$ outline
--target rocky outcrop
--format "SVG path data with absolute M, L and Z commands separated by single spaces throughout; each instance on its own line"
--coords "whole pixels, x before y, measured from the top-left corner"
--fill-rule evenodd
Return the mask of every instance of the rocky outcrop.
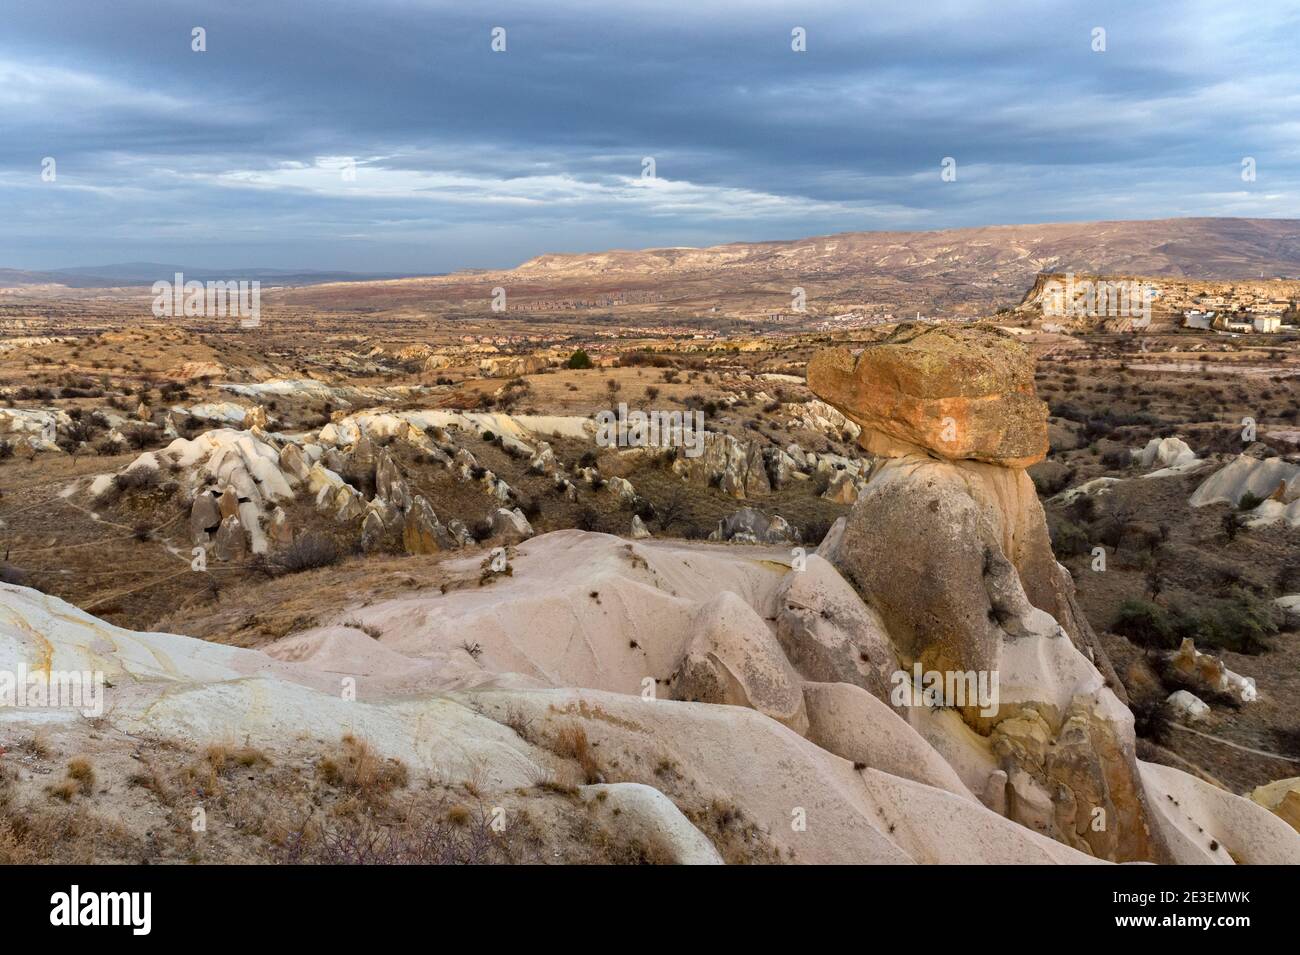
M 1181 643 L 1179 649 L 1167 655 L 1166 660 L 1170 676 L 1199 692 L 1223 695 L 1228 697 L 1238 704 L 1253 702 L 1258 696 L 1255 681 L 1227 669 L 1220 658 L 1196 650 L 1192 638 L 1185 638 Z
M 359 543 L 362 551 L 368 554 L 375 553 L 382 547 L 385 530 L 385 525 L 379 511 L 372 509 L 368 509 L 362 523 Z
M 518 355 L 516 356 L 506 356 L 484 359 L 479 362 L 479 373 L 487 377 L 512 377 L 535 374 L 547 368 L 547 362 L 544 357 L 532 355 Z
M 534 456 L 530 459 L 529 467 L 535 474 L 552 474 L 558 469 L 559 463 L 549 443 L 541 441 Z
M 1025 348 L 1008 337 L 986 329 L 904 325 L 880 343 L 866 347 L 857 358 L 846 348 L 822 350 L 808 363 L 808 387 L 864 429 L 858 443 L 871 452 L 892 455 L 920 449 L 944 459 L 983 461 L 1024 468 L 1043 459 L 1048 449 L 1046 405 L 1033 394 L 1033 363 Z
M 799 542 L 799 533 L 780 515 L 770 516 L 750 506 L 734 512 L 721 520 L 718 527 L 708 535 L 710 540 L 727 541 L 738 543 L 765 543 L 778 544 Z
M 24 447 L 33 452 L 56 452 L 60 450 L 57 443 L 59 430 L 70 426 L 72 421 L 66 412 L 55 409 L 34 409 L 0 408 L 0 440 Z
M 374 476 L 375 496 L 387 502 L 399 511 L 404 512 L 412 506 L 412 499 L 410 491 L 400 469 L 386 450 L 379 452 L 377 457 Z
M 1157 469 L 1150 476 L 1161 476 L 1178 473 L 1200 465 L 1201 461 L 1190 447 L 1179 437 L 1168 437 L 1164 438 L 1153 438 L 1141 449 L 1132 455 L 1138 466 L 1144 469 Z
M 1278 457 L 1265 457 L 1266 450 L 1261 446 L 1253 446 L 1204 480 L 1193 493 L 1189 502 L 1195 508 L 1217 503 L 1228 503 L 1237 508 L 1248 494 L 1261 502 L 1250 511 L 1247 523 L 1251 525 L 1264 525 L 1282 521 L 1291 526 L 1300 526 L 1300 465 Z
M 1294 829 L 1300 834 L 1300 776 L 1275 781 L 1256 788 L 1248 795 L 1252 801 L 1271 811 Z
M 763 454 L 763 448 L 755 442 L 740 440 L 728 434 L 704 430 L 702 434 L 703 451 L 695 456 L 689 456 L 685 447 L 678 447 L 678 457 L 673 463 L 673 472 L 700 486 L 717 486 L 730 496 L 741 499 L 769 494 L 772 488 Z
M 990 330 L 904 329 L 853 359 L 844 352 L 819 353 L 810 365 L 809 385 L 863 427 L 862 444 L 889 457 L 871 473 L 845 525 L 822 551 L 878 614 L 903 665 L 947 679 L 998 675 L 998 698 L 988 707 L 967 696 L 942 697 L 987 749 L 985 768 L 968 767 L 967 786 L 1019 822 L 1082 851 L 1116 861 L 1164 859 L 1167 848 L 1149 827 L 1145 792 L 1138 773 L 1131 717 L 1119 696 L 1120 684 L 1074 598 L 1072 582 L 1052 554 L 1043 511 L 1025 467 L 1046 453 L 1045 410 L 1032 391 L 1032 364 L 1019 345 Z M 926 711 L 912 717 L 937 737 L 954 732 Z M 909 711 L 917 707 L 916 697 L 898 699 Z
M 222 521 L 222 515 L 217 503 L 217 499 L 211 492 L 201 492 L 195 497 L 191 507 L 189 522 L 191 537 L 195 544 L 207 543 L 211 535 L 215 534 Z
M 218 510 L 222 519 L 238 516 L 241 501 L 239 495 L 232 486 L 226 486 L 217 499 Z
M 457 546 L 457 542 L 441 523 L 426 499 L 421 495 L 416 495 L 404 518 L 402 535 L 404 548 L 408 554 L 430 554 Z
M 376 469 L 379 461 L 379 450 L 368 436 L 362 435 L 346 453 L 340 454 L 336 470 L 345 481 L 364 492 L 373 492 L 375 488 Z
M 1166 701 L 1170 714 L 1176 719 L 1184 723 L 1199 723 L 1208 719 L 1211 712 L 1209 706 L 1198 697 L 1189 691 L 1180 689 L 1170 694 Z
M 762 450 L 763 456 L 770 486 L 772 490 L 779 490 L 789 484 L 801 470 L 801 464 L 786 450 L 773 447 Z
M 246 555 L 247 545 L 244 529 L 237 516 L 231 515 L 222 521 L 214 539 L 213 554 L 220 561 L 239 561 Z
M 271 513 L 266 532 L 269 540 L 277 547 L 282 547 L 291 543 L 293 539 L 293 532 L 286 512 L 281 507 L 276 506 Z
M 616 496 L 621 503 L 631 503 L 635 501 L 637 496 L 633 485 L 628 481 L 621 477 L 616 476 L 610 478 L 607 483 L 608 490 Z
M 749 707 L 773 718 L 801 734 L 807 731 L 808 723 L 800 679 L 762 618 L 736 594 L 725 592 L 700 608 L 693 626 L 694 635 L 673 681 L 673 694 L 676 699 Z
M 161 451 L 143 453 L 123 470 L 167 468 L 175 473 L 191 500 L 190 531 L 194 543 L 204 543 L 203 533 L 211 534 L 213 526 L 222 520 L 237 516 L 254 554 L 267 552 L 268 542 L 262 526 L 272 508 L 295 497 L 295 486 L 302 484 L 301 469 L 287 470 L 280 466 L 286 452 L 277 447 L 267 435 L 258 431 L 237 431 L 223 428 L 205 432 L 192 440 L 177 438 Z M 115 480 L 112 474 L 94 478 L 87 489 L 93 497 L 101 493 Z M 300 451 L 287 457 L 292 462 L 307 463 L 305 452 Z
M 301 447 L 292 443 L 284 445 L 280 452 L 280 467 L 283 472 L 297 481 L 305 480 L 310 469 L 310 465 Z
M 859 489 L 858 484 L 848 472 L 840 471 L 835 473 L 821 496 L 828 500 L 843 504 L 852 504 L 857 500 Z
M 532 526 L 519 508 L 510 509 L 499 508 L 491 514 L 489 518 L 493 535 L 498 536 L 507 542 L 517 542 L 532 536 L 534 532 Z
M 242 420 L 241 427 L 245 430 L 259 429 L 265 431 L 268 426 L 267 413 L 265 407 L 261 405 L 257 405 L 248 410 Z
M 827 562 L 788 569 L 733 548 L 686 542 L 633 543 L 608 535 L 563 530 L 512 547 L 511 574 L 497 577 L 490 588 L 440 586 L 437 577 L 322 611 L 334 617 L 253 651 L 170 633 L 136 633 L 112 626 L 54 597 L 0 582 L 0 671 L 43 662 L 66 671 L 94 665 L 110 681 L 102 719 L 60 714 L 57 745 L 66 751 L 93 753 L 106 784 L 87 809 L 127 808 L 121 820 L 142 843 L 159 818 L 148 792 L 125 784 L 143 741 L 191 748 L 234 739 L 262 750 L 279 766 L 310 769 L 320 757 L 319 742 L 351 733 L 384 758 L 400 759 L 432 787 L 471 779 L 484 802 L 560 823 L 538 829 L 550 838 L 611 841 L 653 861 L 856 863 L 1091 863 L 1106 852 L 1101 845 L 1080 850 L 1022 824 L 1030 807 L 1044 806 L 1050 826 L 1060 826 L 1054 797 L 1043 803 L 1031 780 L 995 764 L 986 740 L 948 709 L 929 715 L 892 706 L 858 684 L 808 680 L 779 637 L 778 594 L 800 595 L 799 615 L 825 655 L 863 644 L 857 631 L 870 612 Z M 1168 768 L 1140 763 L 1140 783 L 1157 808 L 1151 822 L 1179 862 L 1300 863 L 1300 836 L 1268 809 Z M 1072 731 L 1057 737 L 1065 755 L 1041 759 L 1050 774 L 1081 794 L 1085 737 Z M 435 569 L 442 579 L 478 579 L 484 554 L 447 555 Z M 1025 729 L 1003 728 L 1007 744 L 1032 749 L 1042 726 L 1023 709 Z M 50 710 L 7 712 L 5 721 L 28 732 L 51 725 Z M 667 689 L 692 687 L 725 705 L 668 698 Z M 363 677 L 358 699 L 339 698 L 339 676 Z M 1072 818 L 1092 821 L 1087 798 L 1075 798 Z M 29 792 L 45 801 L 45 779 L 31 773 Z M 1007 674 L 1040 674 L 1023 660 L 1013 660 Z M 537 780 L 551 780 L 573 794 L 563 800 Z M 557 820 L 554 810 L 575 806 L 580 816 Z M 1125 832 L 1126 822 L 1107 817 L 1106 826 Z M 1091 785 L 1118 786 L 1103 773 Z
M 845 683 L 860 686 L 881 701 L 888 701 L 892 674 L 898 670 L 898 661 L 888 634 L 876 613 L 867 606 L 827 560 L 817 555 L 808 556 L 803 569 L 787 575 L 777 593 L 775 616 L 776 637 L 791 664 L 805 680 L 822 683 Z

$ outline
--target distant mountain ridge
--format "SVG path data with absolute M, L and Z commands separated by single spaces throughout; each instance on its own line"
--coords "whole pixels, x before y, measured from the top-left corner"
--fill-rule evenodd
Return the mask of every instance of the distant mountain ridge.
M 487 301 L 494 286 L 508 289 L 513 309 L 603 308 L 601 303 L 628 293 L 653 293 L 648 310 L 684 315 L 723 314 L 748 318 L 775 316 L 798 322 L 790 307 L 793 288 L 805 289 L 809 316 L 826 317 L 841 313 L 896 314 L 982 314 L 1016 306 L 1041 272 L 1076 272 L 1217 279 L 1300 278 L 1300 220 L 1270 219 L 1189 218 L 1176 219 L 994 226 L 923 232 L 853 232 L 791 240 L 734 243 L 704 248 L 661 248 L 539 255 L 512 269 L 463 271 L 440 276 L 370 284 L 335 283 L 285 292 L 284 300 L 321 308 L 461 305 L 475 308 Z
M 1029 224 L 911 232 L 849 232 L 801 239 L 727 244 L 703 248 L 673 248 L 539 255 L 512 270 L 524 274 L 574 275 L 582 273 L 690 271 L 762 265 L 781 268 L 798 264 L 818 268 L 861 266 L 904 269 L 930 265 L 996 268 L 1020 265 L 1036 271 L 1099 271 L 1154 275 L 1198 275 L 1217 279 L 1258 278 L 1260 271 L 1287 273 L 1273 277 L 1300 277 L 1300 219 L 1189 218 L 1178 219 Z
M 703 248 L 680 247 L 542 254 L 509 269 L 460 271 L 442 275 L 386 275 L 304 270 L 217 270 L 148 263 L 132 263 L 35 272 L 0 270 L 0 285 L 59 284 L 82 288 L 150 284 L 180 271 L 194 280 L 258 279 L 265 286 L 288 286 L 274 297 L 284 303 L 328 309 L 407 307 L 431 311 L 452 307 L 480 308 L 499 286 L 508 290 L 512 309 L 549 311 L 602 310 L 622 301 L 649 312 L 687 316 L 711 314 L 799 321 L 789 306 L 794 288 L 805 289 L 809 317 L 824 318 L 846 313 L 876 315 L 944 314 L 979 315 L 1019 305 L 1039 274 L 1070 272 L 1220 280 L 1300 277 L 1300 219 L 1184 218 L 1176 219 L 1009 225 L 917 232 L 852 232 L 790 240 L 733 243 Z
M 259 281 L 267 285 L 308 285 L 332 282 L 373 281 L 415 277 L 423 273 L 373 273 L 313 270 L 294 270 L 262 268 L 220 269 L 169 264 L 134 262 L 44 270 L 0 269 L 0 286 L 15 286 L 57 284 L 73 288 L 101 288 L 149 285 L 161 280 L 170 281 L 177 272 L 183 273 L 187 281 L 223 281 L 236 280 Z

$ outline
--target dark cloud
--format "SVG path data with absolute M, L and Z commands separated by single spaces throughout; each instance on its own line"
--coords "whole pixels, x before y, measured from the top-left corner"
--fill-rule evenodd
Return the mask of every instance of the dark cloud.
M 31 267 L 182 257 L 205 264 L 405 270 L 505 265 L 543 251 L 787 237 L 848 229 L 930 228 L 1003 222 L 1179 215 L 1297 215 L 1297 71 L 1291 38 L 1300 24 L 1290 4 L 1092 3 L 1076 11 L 1034 2 L 809 3 L 792 13 L 780 2 L 478 3 L 171 3 L 86 1 L 11 5 L 0 40 L 0 167 L 0 264 Z M 942 183 L 938 166 L 945 155 L 958 160 L 958 182 Z M 493 26 L 507 28 L 507 53 L 489 50 Z M 654 157 L 659 183 L 641 182 L 642 157 Z M 194 26 L 207 29 L 207 53 L 189 50 Z M 790 29 L 808 32 L 808 52 L 790 51 Z M 1258 160 L 1258 181 L 1241 181 L 1243 156 Z M 40 161 L 56 158 L 58 181 L 41 182 Z M 1093 27 L 1106 29 L 1106 52 L 1090 49 Z M 357 165 L 354 181 L 340 173 L 349 156 Z

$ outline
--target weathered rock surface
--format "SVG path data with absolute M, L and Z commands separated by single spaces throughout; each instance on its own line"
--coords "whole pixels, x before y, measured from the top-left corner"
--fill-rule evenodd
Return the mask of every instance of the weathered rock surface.
M 533 355 L 518 355 L 484 359 L 478 363 L 480 374 L 490 377 L 513 377 L 534 374 L 544 369 L 547 364 L 545 358 Z
M 490 515 L 493 536 L 499 536 L 508 542 L 516 542 L 532 536 L 534 532 L 526 517 L 519 508 L 510 509 L 499 508 Z
M 302 448 L 295 444 L 289 443 L 282 448 L 280 454 L 280 469 L 297 481 L 305 480 L 310 469 L 310 465 L 303 452 Z
M 973 802 L 975 798 L 954 771 L 924 739 L 885 703 L 858 687 L 847 683 L 829 682 L 811 682 L 803 684 L 809 722 L 808 739 L 825 749 L 856 764 L 938 788 Z
M 942 462 L 915 455 L 884 461 L 863 490 L 832 558 L 838 568 L 883 616 L 896 647 L 933 668 L 984 669 L 1001 629 L 991 615 L 1011 613 L 1005 601 L 1022 597 L 1058 621 L 1090 660 L 1109 673 L 1109 663 L 1075 601 L 1069 575 L 1055 560 L 1042 508 L 1026 471 L 972 462 Z
M 207 543 L 211 534 L 215 534 L 222 521 L 222 515 L 216 499 L 211 493 L 204 491 L 196 495 L 192 504 L 189 522 L 191 537 L 195 544 Z
M 1227 695 L 1240 704 L 1255 701 L 1258 695 L 1255 682 L 1252 678 L 1242 676 L 1228 669 L 1218 657 L 1197 651 L 1191 638 L 1185 638 L 1181 643 L 1179 649 L 1167 655 L 1166 660 L 1173 673 L 1193 687 L 1202 691 Z
M 957 328 L 903 325 L 882 342 L 866 346 L 856 358 L 847 348 L 828 349 L 815 354 L 808 367 L 809 389 L 863 428 L 859 441 L 868 451 L 892 455 L 919 448 L 949 460 L 970 459 L 1023 468 L 1044 458 L 1048 449 L 1046 405 L 1033 395 L 1033 361 L 1022 345 L 996 331 L 979 328 Z
M 1152 438 L 1144 448 L 1133 455 L 1138 466 L 1145 469 L 1157 468 L 1156 475 L 1178 473 L 1200 464 L 1200 460 L 1186 443 L 1178 437 Z
M 359 541 L 362 551 L 366 553 L 373 553 L 379 550 L 382 545 L 385 531 L 384 521 L 376 509 L 368 509 L 362 523 Z
M 268 426 L 266 408 L 261 405 L 257 405 L 247 411 L 241 422 L 241 427 L 245 430 L 260 429 L 265 431 Z
M 636 493 L 634 487 L 630 482 L 623 478 L 615 476 L 610 478 L 607 483 L 607 487 L 609 491 L 616 495 L 620 502 L 629 503 L 636 499 Z
M 823 498 L 842 504 L 851 504 L 856 501 L 859 493 L 857 484 L 848 472 L 841 471 L 835 473 L 822 496 Z
M 689 456 L 685 447 L 678 447 L 678 457 L 673 463 L 673 471 L 700 487 L 715 484 L 731 496 L 741 499 L 769 494 L 771 487 L 761 445 L 756 442 L 742 441 L 729 434 L 710 431 L 702 431 L 703 451 L 697 456 Z
M 806 732 L 808 724 L 800 679 L 762 618 L 737 595 L 724 592 L 701 608 L 694 623 L 695 632 L 673 682 L 673 694 L 678 699 L 750 707 L 788 726 L 801 734 Z
M 266 553 L 268 542 L 260 524 L 278 502 L 292 500 L 301 478 L 281 468 L 282 453 L 263 433 L 222 428 L 205 432 L 192 440 L 177 438 L 161 451 L 144 453 L 124 469 L 165 466 L 178 472 L 179 480 L 194 497 L 191 516 L 191 531 L 196 543 L 202 543 L 197 534 L 202 527 L 211 528 L 215 523 L 206 503 L 199 503 L 199 498 L 216 496 L 213 501 L 222 519 L 238 515 L 253 553 Z M 89 484 L 88 491 L 93 496 L 105 489 L 113 480 L 113 475 L 100 475 Z M 193 512 L 195 506 L 200 509 L 197 518 Z
M 456 545 L 451 536 L 441 523 L 426 499 L 421 495 L 416 495 L 409 509 L 406 513 L 403 525 L 403 546 L 408 554 L 431 554 Z
M 882 621 L 825 558 L 813 555 L 808 557 L 803 570 L 792 570 L 783 580 L 777 594 L 775 633 L 784 652 L 792 665 L 805 680 L 820 683 L 847 683 L 862 687 L 879 700 L 888 701 L 891 676 L 898 668 L 898 660 Z
M 651 858 L 668 864 L 689 865 L 721 865 L 723 860 L 715 847 L 663 793 L 650 786 L 637 783 L 620 783 L 582 786 L 582 796 L 601 824 L 644 847 Z
M 718 527 L 708 535 L 710 540 L 731 541 L 737 543 L 796 543 L 799 539 L 798 532 L 780 515 L 770 516 L 750 506 L 734 512 L 721 520 Z
M 243 527 L 237 516 L 232 515 L 225 518 L 221 523 L 214 539 L 213 554 L 220 561 L 234 561 L 241 560 L 247 553 L 247 543 Z
M 270 541 L 278 547 L 282 547 L 291 543 L 293 539 L 293 531 L 286 512 L 281 507 L 276 506 L 271 513 L 267 528 L 267 535 Z
M 1294 829 L 1300 834 L 1300 776 L 1275 781 L 1256 788 L 1248 795 L 1252 801 L 1271 811 Z
M 856 361 L 843 350 L 819 353 L 810 365 L 809 386 L 863 426 L 863 445 L 890 458 L 874 470 L 844 526 L 820 549 L 879 615 L 902 664 L 943 677 L 999 677 L 999 692 L 987 708 L 966 696 L 943 701 L 958 713 L 984 756 L 961 764 L 968 788 L 1022 824 L 1091 855 L 1117 861 L 1166 859 L 1169 849 L 1152 832 L 1137 764 L 1131 715 L 1116 695 L 1122 688 L 1074 598 L 1072 583 L 1053 555 L 1042 509 L 1025 467 L 1043 458 L 1047 447 L 1045 408 L 1033 394 L 1033 364 L 1020 345 L 984 329 L 903 329 L 880 344 L 868 346 Z M 904 696 L 900 700 L 933 741 L 960 732 L 926 711 L 931 704 Z
M 989 763 L 981 738 L 947 709 L 920 721 L 917 711 L 898 712 L 855 685 L 807 683 L 781 665 L 775 636 L 762 637 L 788 575 L 775 561 L 789 554 L 655 541 L 634 544 L 606 535 L 564 531 L 520 543 L 511 561 L 514 573 L 483 587 L 413 590 L 339 609 L 337 622 L 286 636 L 262 653 L 170 634 L 126 632 L 34 590 L 0 584 L 0 671 L 43 662 L 60 670 L 101 669 L 111 681 L 104 718 L 93 722 L 72 711 L 8 712 L 7 722 L 57 731 L 60 748 L 118 747 L 116 762 L 129 766 L 139 739 L 172 740 L 187 746 L 238 739 L 285 765 L 314 759 L 319 743 L 349 733 L 369 742 L 378 754 L 403 760 L 419 778 L 474 782 L 488 801 L 496 793 L 539 794 L 538 809 L 558 802 L 537 788 L 538 779 L 580 780 L 578 764 L 534 742 L 580 731 L 601 773 L 616 770 L 621 782 L 577 790 L 592 826 L 665 862 L 778 861 L 838 863 L 1089 863 L 1096 859 L 1000 815 L 984 784 L 1005 801 L 1010 775 Z M 1139 764 L 1147 796 L 1162 808 L 1153 819 L 1181 862 L 1300 862 L 1300 836 L 1269 810 L 1165 768 Z M 734 624 L 716 634 L 714 669 L 736 674 L 747 701 L 790 712 L 792 684 L 803 699 L 807 737 L 748 705 L 717 705 L 645 697 L 646 678 L 663 685 L 700 637 L 699 618 L 705 607 Z M 439 571 L 474 579 L 482 554 L 440 560 Z M 743 842 L 712 826 L 719 807 L 747 824 Z M 339 675 L 363 676 L 364 694 L 351 701 L 339 698 Z M 143 833 L 157 824 L 132 801 L 122 821 Z M 800 810 L 808 817 L 805 831 L 790 826 Z M 93 809 L 104 808 L 112 795 L 97 794 Z M 464 650 L 467 634 L 477 646 L 473 657 Z M 1012 659 L 1009 678 L 1027 666 Z M 112 764 L 100 748 L 96 768 Z
M 1260 500 L 1275 498 L 1286 505 L 1300 498 L 1300 464 L 1295 464 L 1278 457 L 1262 458 L 1252 453 L 1243 453 L 1203 481 L 1193 493 L 1189 502 L 1194 508 L 1216 503 L 1226 503 L 1237 506 L 1245 494 L 1249 493 Z
M 71 426 L 71 419 L 66 412 L 56 409 L 36 409 L 0 408 L 0 439 L 25 447 L 32 452 L 56 452 L 60 450 L 56 442 L 59 430 Z
M 1202 722 L 1208 719 L 1210 715 L 1210 708 L 1205 702 L 1187 690 L 1177 690 L 1169 695 L 1166 702 L 1174 718 L 1184 723 L 1193 723 Z
M 388 502 L 398 510 L 404 512 L 411 507 L 412 501 L 411 493 L 399 468 L 387 451 L 383 450 L 377 455 L 375 471 L 375 496 Z
M 1248 525 L 1257 526 L 1283 522 L 1292 527 L 1300 526 L 1300 465 L 1278 457 L 1262 457 L 1261 449 L 1252 447 L 1207 478 L 1193 493 L 1189 502 L 1194 508 L 1216 503 L 1228 503 L 1237 508 L 1247 494 L 1262 501 L 1249 512 Z

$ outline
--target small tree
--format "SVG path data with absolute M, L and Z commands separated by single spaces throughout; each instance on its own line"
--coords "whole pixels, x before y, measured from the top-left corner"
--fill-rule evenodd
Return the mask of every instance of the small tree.
M 591 359 L 584 349 L 579 348 L 570 356 L 566 362 L 566 367 L 570 369 L 589 369 L 594 367 Z

